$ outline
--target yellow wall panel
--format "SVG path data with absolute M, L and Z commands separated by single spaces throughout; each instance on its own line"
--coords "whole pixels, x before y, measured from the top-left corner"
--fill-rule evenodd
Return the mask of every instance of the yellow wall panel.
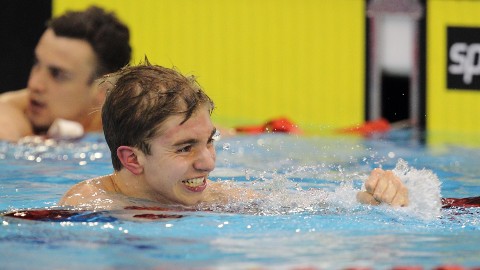
M 480 27 L 480 1 L 436 0 L 428 0 L 427 21 L 427 129 L 433 134 L 442 133 L 443 140 L 453 140 L 458 139 L 458 134 L 475 135 L 480 133 L 480 91 L 476 90 L 470 90 L 448 89 L 447 84 L 447 76 L 446 72 L 448 63 L 447 52 L 447 27 Z M 449 137 L 447 134 L 453 134 Z
M 217 106 L 214 116 L 215 121 L 224 125 L 261 123 L 270 118 L 286 115 L 306 130 L 317 131 L 363 123 L 364 109 L 364 80 L 365 0 L 228 0 L 101 0 L 96 1 L 78 0 L 55 0 L 54 5 L 54 14 L 59 14 L 68 9 L 82 9 L 91 4 L 97 4 L 115 12 L 131 29 L 135 64 L 147 56 L 152 63 L 178 68 L 182 72 L 196 75 L 200 83 L 214 100 Z

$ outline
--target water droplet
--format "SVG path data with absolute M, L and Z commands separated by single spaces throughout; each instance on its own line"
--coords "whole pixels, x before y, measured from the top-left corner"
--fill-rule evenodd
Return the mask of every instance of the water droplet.
M 230 148 L 230 144 L 228 143 L 224 143 L 222 148 L 224 149 L 222 150 L 229 150 Z

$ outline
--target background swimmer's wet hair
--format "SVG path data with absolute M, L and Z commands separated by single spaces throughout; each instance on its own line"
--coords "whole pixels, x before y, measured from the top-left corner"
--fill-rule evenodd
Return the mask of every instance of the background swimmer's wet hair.
M 162 133 L 162 124 L 168 117 L 176 115 L 184 115 L 184 119 L 181 124 L 188 120 L 198 109 L 205 105 L 211 114 L 215 106 L 213 102 L 201 88 L 193 76 L 187 77 L 172 69 L 150 64 L 146 58 L 144 63 L 134 66 L 127 66 L 118 72 L 105 77 L 106 81 L 102 83 L 107 89 L 106 101 L 102 109 L 102 120 L 105 137 L 111 152 L 113 168 L 117 171 L 121 169 L 122 165 L 116 154 L 118 146 L 129 146 L 136 147 L 146 154 L 150 154 L 150 140 Z
M 51 28 L 55 33 L 58 36 L 80 39 L 88 42 L 93 49 L 97 58 L 97 64 L 91 81 L 107 73 L 115 72 L 129 63 L 132 51 L 129 42 L 130 35 L 128 27 L 116 17 L 113 12 L 107 12 L 101 8 L 93 6 L 83 11 L 69 11 L 62 15 L 51 20 L 47 23 L 47 27 Z

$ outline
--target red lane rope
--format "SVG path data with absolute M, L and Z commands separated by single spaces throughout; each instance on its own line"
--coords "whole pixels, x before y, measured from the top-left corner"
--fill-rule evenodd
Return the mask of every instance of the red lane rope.
M 457 207 L 461 208 L 480 207 L 480 196 L 476 196 L 478 197 L 457 198 L 442 198 L 442 208 L 452 208 Z

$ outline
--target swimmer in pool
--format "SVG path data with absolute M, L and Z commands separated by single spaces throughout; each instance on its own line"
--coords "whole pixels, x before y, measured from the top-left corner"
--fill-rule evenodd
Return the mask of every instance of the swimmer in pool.
M 83 11 L 68 12 L 48 22 L 47 27 L 36 46 L 34 53 L 35 60 L 29 78 L 26 89 L 6 92 L 0 96 L 0 140 L 16 141 L 26 136 L 37 135 L 45 135 L 56 120 L 61 119 L 76 122 L 83 132 L 94 132 L 102 130 L 100 111 L 105 95 L 101 88 L 95 87 L 94 80 L 108 73 L 115 72 L 129 63 L 131 55 L 131 48 L 129 44 L 129 30 L 126 25 L 119 21 L 114 14 L 109 13 L 98 7 L 91 7 Z M 70 127 L 61 124 L 57 126 Z
M 210 118 L 214 105 L 212 101 L 203 91 L 193 77 L 187 77 L 171 69 L 151 65 L 147 62 L 143 65 L 127 67 L 105 79 L 104 83 L 110 85 L 102 111 L 102 116 L 105 138 L 110 149 L 114 173 L 109 175 L 80 182 L 67 191 L 59 202 L 60 206 L 73 206 L 83 209 L 122 209 L 129 206 L 154 207 L 159 205 L 178 206 L 193 208 L 199 205 L 223 204 L 231 200 L 248 200 L 260 195 L 251 190 L 208 180 L 209 173 L 214 170 L 216 157 L 214 143 L 217 135 L 217 131 Z M 372 204 L 387 203 L 394 206 L 408 205 L 408 193 L 402 182 L 391 173 L 375 169 L 366 183 L 366 191 L 359 193 L 358 198 L 359 202 Z

